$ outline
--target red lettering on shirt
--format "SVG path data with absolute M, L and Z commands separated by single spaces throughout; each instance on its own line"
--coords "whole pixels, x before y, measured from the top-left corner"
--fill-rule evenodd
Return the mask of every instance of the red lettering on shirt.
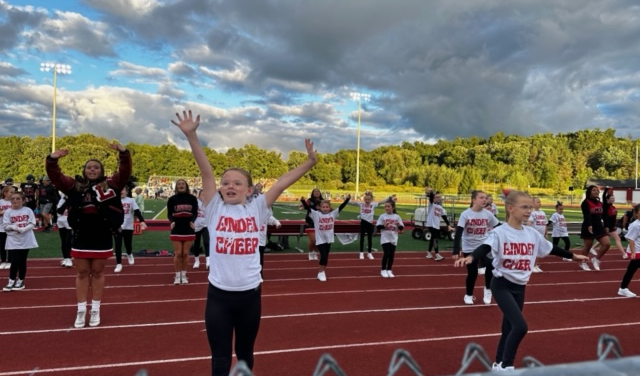
M 250 232 L 259 232 L 259 227 L 255 221 L 255 217 L 237 218 L 228 217 L 222 216 L 218 222 L 216 227 L 216 231 L 227 232 L 241 233 Z
M 215 248 L 216 253 L 223 254 L 239 255 L 243 255 L 254 254 L 258 246 L 258 239 L 253 237 L 238 238 L 234 238 L 216 237 Z
M 530 271 L 531 269 L 530 260 L 526 259 L 518 259 L 514 260 L 510 259 L 504 259 L 502 263 L 503 268 L 511 270 L 513 270 Z
M 502 247 L 503 251 L 503 255 L 534 255 L 534 243 L 508 243 L 504 242 Z

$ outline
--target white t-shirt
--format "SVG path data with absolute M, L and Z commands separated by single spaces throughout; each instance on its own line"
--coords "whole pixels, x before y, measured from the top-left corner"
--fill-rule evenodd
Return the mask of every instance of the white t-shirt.
M 635 259 L 640 259 L 640 221 L 636 220 L 630 224 L 628 230 L 627 235 L 626 233 L 625 237 L 629 243 L 633 240 L 636 253 Z M 626 251 L 629 255 L 632 253 L 628 245 Z
M 335 220 L 339 215 L 339 208 L 337 208 L 332 211 L 326 214 L 316 210 L 311 209 L 310 216 L 313 219 L 316 239 L 316 245 L 324 244 L 329 243 L 329 244 L 334 242 L 334 226 Z
M 487 210 L 483 209 L 477 212 L 469 208 L 463 211 L 458 219 L 457 227 L 463 227 L 463 232 L 461 238 L 461 251 L 464 253 L 470 253 L 483 244 L 488 235 L 489 231 L 499 224 L 498 220 L 492 213 Z
M 276 217 L 270 216 L 266 223 L 261 226 L 260 231 L 259 243 L 257 244 L 260 246 L 266 246 L 268 225 L 276 226 L 280 226 L 280 222 L 275 218 Z
M 260 228 L 268 219 L 271 215 L 271 210 L 267 207 L 265 197 L 261 195 L 242 205 L 226 204 L 217 192 L 205 208 L 205 223 L 210 236 L 210 266 L 208 280 L 214 286 L 225 291 L 244 291 L 256 288 L 261 284 L 260 270 L 261 270 L 258 247 Z
M 390 243 L 394 245 L 397 245 L 399 227 L 403 226 L 403 222 L 398 214 L 390 214 L 384 213 L 379 216 L 377 221 L 376 226 L 384 226 L 384 229 L 381 230 L 380 244 Z
M 134 218 L 134 214 L 135 210 L 139 210 L 138 206 L 134 199 L 129 197 L 120 198 L 123 206 L 124 216 L 124 220 L 121 228 L 125 230 L 133 230 Z
M 23 207 L 16 210 L 9 208 L 4 212 L 2 224 L 7 234 L 7 237 L 5 249 L 9 250 L 24 249 L 31 249 L 39 247 L 32 229 L 34 228 L 36 223 L 35 215 L 31 209 L 27 207 Z M 8 229 L 9 226 L 28 229 L 22 233 Z
M 535 263 L 536 257 L 545 257 L 550 253 L 553 247 L 552 243 L 548 241 L 534 229 L 528 226 L 523 226 L 520 230 L 512 228 L 507 223 L 490 231 L 488 236 L 484 243 L 491 246 L 491 254 L 493 258 L 492 264 L 494 268 L 493 273 L 494 277 L 503 277 L 516 284 L 525 285 L 528 281 L 532 272 L 531 270 Z
M 354 204 L 359 206 L 360 210 L 360 219 L 368 222 L 373 223 L 374 221 L 374 209 L 380 204 L 376 202 L 364 203 L 366 202 L 355 202 Z
M 63 228 L 71 230 L 71 229 L 68 223 L 68 208 L 66 208 L 62 214 L 58 214 L 57 222 L 58 228 Z M 62 197 L 59 201 L 57 206 L 57 210 L 58 209 L 64 205 L 66 201 L 66 197 Z
M 549 220 L 552 224 L 552 237 L 568 237 L 568 233 L 566 221 L 564 215 L 556 212 L 552 214 Z
M 433 203 L 429 205 L 428 210 L 426 221 L 426 226 L 438 229 L 440 228 L 440 222 L 443 215 L 446 216 L 447 214 L 446 210 L 442 206 L 438 204 Z
M 10 201 L 4 199 L 0 199 L 0 209 L 3 213 L 4 212 L 12 207 L 10 206 L 12 206 Z M 0 232 L 5 232 L 3 224 L 3 216 L 0 216 Z
M 201 231 L 205 226 L 206 228 L 205 209 L 203 203 L 200 199 L 197 199 L 198 206 L 197 213 L 197 217 L 194 223 L 195 229 L 195 233 Z
M 545 236 L 547 223 L 547 218 L 545 213 L 540 210 L 532 211 L 528 220 L 531 224 L 531 226 L 543 236 Z

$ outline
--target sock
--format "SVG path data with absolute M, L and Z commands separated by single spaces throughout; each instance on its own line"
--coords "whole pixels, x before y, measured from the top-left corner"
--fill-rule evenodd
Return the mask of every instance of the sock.
M 91 305 L 91 310 L 94 311 L 99 311 L 100 309 L 100 301 L 92 300 Z
M 180 276 L 181 278 L 181 272 L 177 272 L 176 271 L 175 276 L 179 278 Z
M 181 277 L 186 277 L 186 271 L 181 271 L 180 273 Z
M 87 306 L 87 302 L 85 301 L 83 302 L 78 302 L 77 304 L 78 308 L 78 312 L 86 312 Z

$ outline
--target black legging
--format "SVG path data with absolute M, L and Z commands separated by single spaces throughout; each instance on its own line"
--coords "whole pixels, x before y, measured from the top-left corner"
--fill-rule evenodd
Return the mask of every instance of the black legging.
M 331 243 L 324 243 L 322 244 L 318 244 L 317 247 L 320 254 L 319 265 L 323 266 L 327 266 L 328 262 L 329 255 L 331 247 Z
M 9 256 L 10 261 L 11 259 L 11 265 L 9 273 L 9 278 L 15 281 L 17 276 L 21 280 L 25 279 L 27 268 L 27 260 L 29 249 L 16 249 L 14 250 L 8 250 Z
M 190 251 L 195 257 L 199 257 L 200 253 L 201 244 L 201 240 L 204 246 L 204 252 L 206 257 L 209 257 L 209 247 L 210 243 L 209 238 L 209 233 L 207 227 L 205 227 L 199 231 L 195 232 L 195 239 L 191 247 Z
M 231 368 L 233 339 L 235 333 L 235 353 L 238 360 L 245 361 L 251 370 L 254 366 L 254 345 L 259 329 L 261 314 L 261 287 L 251 290 L 239 292 L 220 290 L 209 283 L 205 311 L 205 323 L 211 354 L 211 376 L 228 376 Z
M 364 235 L 367 234 L 367 249 L 368 253 L 372 253 L 372 238 L 375 227 L 370 221 L 360 220 L 360 253 L 364 253 Z
M 515 284 L 502 277 L 492 279 L 491 287 L 492 295 L 503 314 L 501 330 L 502 333 L 498 343 L 496 354 L 496 363 L 502 362 L 503 367 L 513 366 L 514 361 L 519 345 L 528 331 L 528 326 L 522 313 L 525 297 L 525 285 Z
M 438 228 L 428 227 L 429 233 L 431 234 L 431 238 L 430 238 L 428 251 L 431 253 L 432 249 L 436 252 L 434 253 L 439 253 L 438 246 L 438 240 L 440 236 L 440 229 Z
M 627 269 L 623 277 L 620 288 L 627 289 L 631 281 L 633 276 L 640 266 L 640 259 L 632 259 L 634 260 L 630 260 L 628 264 Z
M 122 245 L 123 241 L 126 251 L 127 255 L 132 255 L 132 242 L 133 230 L 127 230 L 123 229 L 119 232 L 114 232 L 114 236 L 116 263 L 121 265 L 122 257 Z
M 6 243 L 7 236 L 6 232 L 0 232 L 0 262 L 4 263 L 5 262 L 10 262 L 10 259 L 8 259 L 7 251 L 5 247 Z
M 479 259 L 478 262 L 473 262 L 466 265 L 467 269 L 467 275 L 465 283 L 466 295 L 471 296 L 473 295 L 473 290 L 474 290 L 478 275 L 479 264 L 482 263 L 486 269 L 484 277 L 485 281 L 485 288 L 490 289 L 491 287 L 491 282 L 493 274 L 492 272 L 493 268 L 491 260 L 489 260 L 486 256 Z M 471 254 L 469 253 L 463 253 L 463 258 Z
M 61 242 L 61 251 L 63 259 L 68 259 L 72 257 L 70 255 L 72 243 L 72 230 L 67 228 L 59 227 L 58 231 Z
M 383 251 L 382 264 L 381 270 L 391 270 L 393 265 L 395 252 L 396 250 L 396 245 L 395 245 L 391 243 L 383 243 L 382 246 Z
M 564 245 L 564 249 L 568 251 L 570 250 L 570 239 L 567 235 L 566 237 L 552 237 L 552 242 L 554 246 L 557 246 L 562 238 Z

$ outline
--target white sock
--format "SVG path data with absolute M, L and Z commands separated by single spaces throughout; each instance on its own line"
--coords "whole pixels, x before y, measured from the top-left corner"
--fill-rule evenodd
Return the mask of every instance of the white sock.
M 99 311 L 100 309 L 100 301 L 92 300 L 91 306 L 91 310 L 94 311 Z
M 181 277 L 186 277 L 186 271 L 181 271 L 180 274 Z
M 86 312 L 87 306 L 87 302 L 85 301 L 83 302 L 78 302 L 77 304 L 78 308 L 78 312 Z
M 181 272 L 176 272 L 175 275 L 176 277 L 180 278 L 181 276 Z

